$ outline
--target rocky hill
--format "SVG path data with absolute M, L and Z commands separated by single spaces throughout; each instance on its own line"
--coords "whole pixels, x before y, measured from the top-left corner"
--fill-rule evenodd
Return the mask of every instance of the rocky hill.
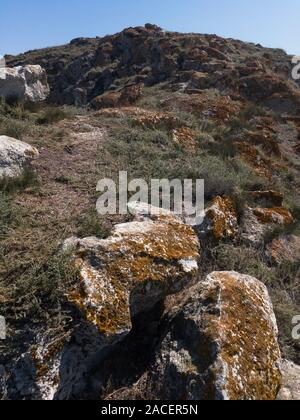
M 231 96 L 235 101 L 239 98 L 259 101 L 274 107 L 278 106 L 295 114 L 299 106 L 295 84 L 292 80 L 292 68 L 291 57 L 281 50 L 268 49 L 261 46 L 230 39 L 224 39 L 214 35 L 185 34 L 166 32 L 154 25 L 149 24 L 144 27 L 130 28 L 115 35 L 97 39 L 81 38 L 72 40 L 69 45 L 28 52 L 18 57 L 7 57 L 8 65 L 15 66 L 27 64 L 38 64 L 47 70 L 51 92 L 50 101 L 57 104 L 72 104 L 85 105 L 106 91 L 115 92 L 129 85 L 142 83 L 148 86 L 167 81 L 175 90 L 183 86 L 190 92 L 211 88 L 217 89 L 220 93 Z
M 129 28 L 116 35 L 93 39 L 79 38 L 67 45 L 28 52 L 17 57 L 7 56 L 9 78 L 0 82 L 0 95 L 7 99 L 0 102 L 0 315 L 5 317 L 7 328 L 6 340 L 0 340 L 0 399 L 48 399 L 251 400 L 299 399 L 300 342 L 293 332 L 300 307 L 300 86 L 293 80 L 291 58 L 284 51 L 211 35 L 171 33 L 149 24 L 144 27 Z M 205 211 L 203 223 L 190 226 L 185 218 L 163 210 L 150 215 L 147 204 L 131 203 L 131 214 L 101 216 L 96 212 L 97 182 L 105 177 L 118 181 L 119 171 L 128 171 L 129 178 L 156 179 L 205 179 Z M 51 93 L 45 102 L 37 103 L 47 91 L 45 69 Z

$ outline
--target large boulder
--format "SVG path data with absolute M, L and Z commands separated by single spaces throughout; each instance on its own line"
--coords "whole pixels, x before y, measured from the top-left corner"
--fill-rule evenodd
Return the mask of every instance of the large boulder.
M 155 304 L 159 305 L 166 296 L 180 291 L 196 278 L 198 271 L 199 245 L 197 237 L 190 226 L 186 225 L 168 211 L 157 211 L 157 214 L 149 214 L 147 205 L 132 205 L 131 210 L 134 220 L 128 223 L 117 225 L 108 239 L 88 238 L 83 239 L 71 238 L 64 242 L 62 249 L 72 251 L 74 257 L 73 261 L 79 269 L 78 283 L 67 293 L 66 297 L 71 305 L 73 321 L 72 327 L 67 333 L 57 337 L 54 331 L 41 328 L 36 331 L 33 344 L 7 372 L 7 380 L 0 384 L 0 389 L 9 386 L 9 399 L 26 399 L 63 400 L 89 398 L 89 385 L 97 367 L 102 371 L 96 382 L 96 395 L 100 396 L 107 384 L 103 368 L 105 359 L 110 359 L 116 345 L 123 345 L 124 340 L 129 340 L 133 320 L 149 309 L 154 310 Z
M 12 68 L 4 68 L 3 76 L 0 80 L 0 97 L 7 99 L 15 99 L 27 102 L 35 102 L 44 101 L 48 96 L 50 91 L 48 86 L 46 72 L 40 65 L 26 65 Z
M 23 142 L 16 139 L 5 136 L 0 136 L 0 178 L 15 178 L 21 176 L 29 165 L 33 158 L 37 157 L 39 153 L 38 153 L 37 149 L 28 144 Z
M 234 272 L 214 272 L 207 277 L 205 281 L 192 288 L 189 293 L 185 293 L 185 302 L 178 307 L 174 307 L 168 315 L 161 343 L 156 353 L 155 363 L 141 382 L 145 385 L 144 393 L 146 398 L 156 397 L 165 400 L 276 400 L 281 384 L 280 360 L 281 356 L 277 340 L 278 332 L 274 311 L 266 287 L 257 279 Z
M 145 215 L 145 207 L 141 206 L 140 210 L 135 208 L 135 218 L 133 222 L 117 225 L 108 239 L 89 238 L 81 239 L 72 238 L 64 244 L 68 247 L 73 246 L 75 250 L 75 262 L 80 272 L 81 281 L 75 289 L 68 296 L 69 301 L 75 304 L 82 312 L 88 321 L 96 326 L 103 335 L 119 337 L 128 332 L 132 329 L 131 319 L 143 311 L 149 310 L 168 295 L 179 292 L 182 288 L 190 283 L 197 272 L 197 261 L 199 257 L 199 245 L 198 240 L 192 228 L 170 213 L 160 212 L 155 215 Z

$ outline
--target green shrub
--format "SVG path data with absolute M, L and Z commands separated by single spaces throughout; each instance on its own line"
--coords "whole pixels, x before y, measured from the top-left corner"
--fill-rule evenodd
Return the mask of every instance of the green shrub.
M 61 121 L 62 120 L 66 118 L 66 115 L 63 109 L 52 107 L 54 108 L 48 108 L 42 112 L 42 114 L 36 119 L 37 124 L 41 125 L 50 124 Z
M 20 190 L 24 190 L 25 188 L 32 187 L 37 187 L 38 185 L 38 178 L 35 172 L 31 169 L 27 168 L 22 175 L 16 178 L 6 178 L 0 179 L 0 191 L 7 193 L 13 193 Z
M 14 318 L 19 321 L 22 319 L 29 323 L 39 322 L 43 319 L 45 320 L 56 312 L 61 314 L 61 305 L 65 299 L 64 295 L 78 279 L 78 271 L 74 266 L 69 254 L 58 254 L 54 250 L 51 255 L 43 255 L 40 260 L 35 262 L 17 275 L 15 279 L 13 287 L 7 289 L 7 284 L 4 280 L 0 281 L 0 287 L 8 290 L 7 299 L 11 302 L 10 307 L 14 309 Z M 10 311 L 7 307 L 7 312 L 9 315 Z
M 77 235 L 82 238 L 86 237 L 95 236 L 99 238 L 103 239 L 108 237 L 110 232 L 104 225 L 100 215 L 96 211 L 92 211 L 79 218 L 78 223 L 77 222 L 78 228 Z
M 24 121 L 18 120 L 11 117 L 7 117 L 3 118 L 0 118 L 0 135 L 3 135 L 21 140 L 28 127 L 28 124 Z

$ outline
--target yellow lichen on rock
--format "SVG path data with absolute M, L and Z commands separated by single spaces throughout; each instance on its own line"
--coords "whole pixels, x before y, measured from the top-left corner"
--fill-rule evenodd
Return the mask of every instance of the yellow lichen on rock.
M 167 129 L 172 130 L 182 126 L 182 124 L 176 115 L 170 112 L 161 112 L 145 111 L 143 115 L 136 117 L 133 122 L 135 124 L 144 128 L 159 129 Z
M 236 207 L 232 199 L 228 197 L 221 197 L 217 196 L 219 197 L 215 197 L 206 210 L 206 215 L 205 219 L 209 221 L 211 226 L 211 229 L 215 238 L 219 240 L 226 238 L 234 238 L 238 232 L 238 228 L 237 213 Z
M 68 295 L 68 299 L 78 307 L 89 321 L 98 327 L 101 332 L 107 334 L 121 334 L 131 329 L 131 318 L 141 311 L 149 309 L 156 303 L 168 295 L 177 292 L 190 281 L 197 271 L 197 261 L 199 257 L 199 247 L 198 240 L 192 228 L 182 222 L 174 216 L 166 215 L 159 215 L 152 220 L 150 218 L 116 226 L 111 237 L 105 240 L 94 238 L 80 239 L 73 239 L 73 244 L 77 245 L 76 254 L 76 262 L 81 274 L 81 283 Z
M 295 221 L 292 215 L 289 210 L 283 207 L 275 207 L 270 209 L 268 208 L 258 208 L 254 209 L 254 214 L 257 218 L 260 223 L 265 224 L 281 224 L 286 225 L 291 224 Z
M 183 128 L 175 129 L 173 131 L 173 141 L 177 144 L 181 146 L 185 147 L 189 149 L 194 150 L 197 148 L 197 137 L 198 133 L 195 131 L 187 127 L 181 127 Z
M 245 399 L 250 400 L 275 400 L 279 391 L 281 383 L 281 374 L 279 364 L 281 356 L 277 339 L 278 333 L 276 321 L 271 302 L 266 287 L 259 281 L 251 277 L 232 272 L 216 272 L 207 277 L 207 291 L 217 292 L 220 312 L 220 317 L 210 316 L 209 323 L 210 334 L 218 344 L 219 353 L 215 368 L 219 369 L 219 386 L 224 399 L 235 400 Z

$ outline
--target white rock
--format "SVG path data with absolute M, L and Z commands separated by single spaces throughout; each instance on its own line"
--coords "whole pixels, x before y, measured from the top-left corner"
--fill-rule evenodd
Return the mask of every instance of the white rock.
M 283 360 L 281 364 L 281 368 L 283 377 L 283 382 L 281 390 L 277 400 L 287 400 L 300 401 L 300 366 L 297 365 L 287 360 Z
M 50 90 L 47 81 L 46 71 L 39 65 L 28 65 L 26 66 L 20 66 L 13 68 L 5 68 L 3 71 L 3 76 L 0 80 L 0 97 L 7 99 L 12 98 L 18 99 L 22 101 L 37 102 L 45 100 L 49 94 Z
M 0 136 L 0 178 L 6 177 L 10 178 L 14 178 L 20 176 L 23 172 L 27 165 L 31 162 L 33 158 L 37 157 L 39 153 L 38 153 L 37 149 L 33 147 L 28 144 L 23 142 L 16 139 L 5 136 Z

